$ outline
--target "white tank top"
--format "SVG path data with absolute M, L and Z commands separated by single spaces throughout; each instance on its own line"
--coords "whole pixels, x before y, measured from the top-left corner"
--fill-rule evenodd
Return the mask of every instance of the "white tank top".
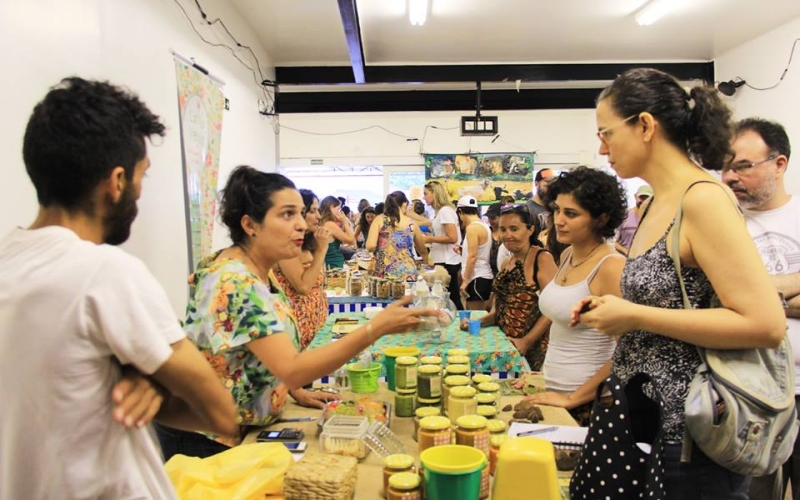
M 479 278 L 493 279 L 494 276 L 491 268 L 490 261 L 492 241 L 492 236 L 490 227 L 486 224 L 480 221 L 474 221 L 469 225 L 477 224 L 485 228 L 487 234 L 487 238 L 486 242 L 478 247 L 477 252 L 477 259 L 472 276 L 470 277 L 470 281 Z M 467 241 L 465 236 L 462 247 L 461 275 L 463 279 L 469 256 L 469 251 L 467 247 Z
M 548 390 L 566 393 L 575 391 L 597 372 L 612 357 L 616 344 L 613 337 L 602 333 L 581 323 L 572 328 L 568 327 L 571 317 L 571 311 L 577 302 L 591 294 L 589 284 L 605 260 L 615 254 L 610 254 L 603 257 L 583 281 L 570 285 L 558 285 L 554 279 L 543 290 L 539 299 L 540 311 L 551 320 L 550 338 L 543 366 L 545 384 Z

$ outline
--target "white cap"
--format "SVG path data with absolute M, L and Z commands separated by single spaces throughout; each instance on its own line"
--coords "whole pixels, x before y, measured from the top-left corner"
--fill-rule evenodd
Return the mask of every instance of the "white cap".
M 478 204 L 476 198 L 472 196 L 467 195 L 460 198 L 457 203 L 457 207 L 461 208 L 462 207 L 468 207 L 477 208 Z

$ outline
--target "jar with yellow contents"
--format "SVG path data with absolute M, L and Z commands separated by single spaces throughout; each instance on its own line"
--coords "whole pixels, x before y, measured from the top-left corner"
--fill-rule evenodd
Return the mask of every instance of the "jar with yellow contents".
M 504 434 L 500 435 L 491 435 L 490 438 L 489 465 L 489 474 L 494 477 L 496 465 L 497 459 L 497 455 L 502 444 L 506 440 L 507 436 Z
M 414 424 L 414 432 L 412 438 L 416 441 L 418 437 L 419 428 L 419 424 L 422 418 L 433 416 L 441 416 L 441 409 L 438 407 L 420 407 L 415 409 Z
M 455 424 L 459 417 L 466 415 L 475 415 L 477 411 L 477 403 L 475 399 L 476 390 L 472 387 L 468 386 L 460 386 L 451 388 L 448 400 L 448 415 L 451 421 Z
M 452 436 L 451 422 L 447 417 L 439 416 L 430 416 L 421 419 L 419 423 L 418 440 L 418 448 L 420 453 L 426 449 L 435 446 L 447 445 L 451 444 Z
M 461 386 L 461 387 L 469 385 L 470 380 L 467 376 L 461 375 L 452 375 L 445 377 L 442 394 L 442 399 L 444 412 L 447 413 L 448 409 L 449 399 L 449 395 L 452 388 Z
M 385 495 L 388 491 L 389 485 L 389 479 L 392 475 L 407 472 L 415 473 L 415 463 L 414 459 L 411 455 L 403 454 L 393 454 L 386 456 L 383 460 L 383 489 Z
M 388 482 L 388 488 L 386 492 L 386 500 L 421 500 L 421 479 L 418 474 L 409 472 L 401 472 L 390 476 Z
M 466 415 L 458 418 L 456 424 L 456 444 L 473 447 L 482 451 L 488 459 L 489 457 L 489 438 L 490 434 L 487 425 L 487 420 L 483 417 L 476 415 Z M 481 473 L 481 484 L 479 498 L 488 498 L 489 494 L 489 467 L 485 466 Z

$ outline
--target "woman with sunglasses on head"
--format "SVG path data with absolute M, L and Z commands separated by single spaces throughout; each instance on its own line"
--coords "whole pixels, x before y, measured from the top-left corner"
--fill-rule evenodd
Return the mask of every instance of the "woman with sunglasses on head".
M 552 211 L 552 228 L 561 244 L 569 245 L 560 258 L 561 264 L 555 277 L 542 291 L 539 302 L 542 313 L 551 320 L 549 343 L 543 366 L 546 392 L 529 397 L 534 403 L 565 407 L 580 425 L 587 425 L 597 387 L 610 373 L 611 358 L 615 347 L 615 340 L 584 324 L 571 325 L 573 305 L 588 295 L 608 295 L 621 296 L 619 284 L 625 260 L 607 240 L 613 237 L 617 228 L 625 218 L 627 201 L 624 189 L 615 177 L 598 170 L 581 167 L 561 173 L 548 187 L 547 202 Z
M 327 196 L 320 203 L 319 208 L 321 220 L 319 225 L 329 231 L 333 237 L 332 241 L 328 246 L 327 252 L 325 258 L 325 267 L 330 268 L 339 269 L 343 268 L 345 259 L 341 249 L 341 245 L 355 246 L 356 242 L 350 222 L 346 214 L 341 210 L 342 206 L 342 202 L 337 198 L 332 196 Z
M 300 350 L 305 349 L 312 341 L 317 332 L 323 327 L 328 316 L 328 302 L 324 287 L 324 262 L 327 249 L 332 237 L 328 230 L 320 227 L 319 201 L 312 191 L 305 189 L 299 189 L 304 205 L 304 217 L 307 227 L 303 242 L 301 254 L 297 257 L 279 261 L 273 268 L 275 276 L 291 303 L 297 321 L 300 339 Z
M 361 209 L 358 223 L 355 229 L 354 236 L 357 242 L 357 248 L 364 248 L 371 224 L 372 224 L 376 216 L 374 207 L 369 206 Z
M 718 349 L 770 348 L 778 346 L 785 333 L 785 319 L 779 299 L 730 192 L 703 169 L 720 171 L 730 158 L 731 114 L 712 87 L 693 87 L 688 93 L 674 77 L 654 69 L 633 69 L 622 74 L 599 95 L 596 113 L 601 154 L 606 155 L 613 169 L 622 178 L 640 177 L 653 188 L 653 196 L 644 204 L 640 222 L 630 247 L 621 283 L 623 297 L 590 295 L 573 307 L 573 321 L 583 323 L 611 336 L 621 336 L 613 357 L 612 371 L 625 384 L 636 372 L 648 373 L 664 402 L 666 490 L 668 498 L 727 499 L 746 499 L 749 480 L 713 462 L 695 445 L 688 462 L 681 462 L 681 448 L 684 441 L 684 407 L 689 385 L 700 362 L 697 346 Z M 669 247 L 679 205 L 683 209 L 678 252 L 682 274 L 693 309 L 683 309 L 682 293 Z M 712 307 L 711 300 L 715 291 L 725 308 Z M 590 311 L 579 312 L 586 305 Z
M 290 303 L 270 271 L 278 262 L 300 256 L 307 227 L 303 214 L 304 201 L 292 182 L 280 174 L 261 172 L 244 165 L 232 171 L 221 194 L 220 216 L 234 244 L 202 260 L 192 278 L 184 330 L 216 370 L 223 383 L 232 393 L 238 408 L 238 418 L 242 428 L 240 436 L 233 440 L 170 429 L 160 429 L 159 437 L 167 459 L 174 453 L 203 457 L 217 453 L 239 443 L 252 426 L 268 425 L 278 419 L 285 405 L 287 390 L 297 390 L 304 385 L 333 372 L 384 335 L 414 330 L 420 325 L 421 318 L 437 312 L 403 307 L 410 303 L 410 297 L 395 302 L 371 320 L 334 343 L 300 352 L 297 326 Z
M 414 247 L 423 257 L 427 257 L 427 251 L 422 242 L 422 235 L 411 219 L 405 216 L 409 202 L 405 194 L 401 191 L 396 191 L 386 196 L 384 213 L 376 217 L 371 227 L 366 243 L 366 250 L 375 251 L 375 265 L 373 275 L 382 278 L 386 277 L 408 281 L 415 281 L 418 273 L 413 253 Z
M 550 320 L 542 314 L 539 308 L 539 293 L 551 281 L 557 270 L 551 253 L 539 247 L 530 213 L 525 205 L 513 205 L 501 210 L 498 225 L 505 247 L 511 254 L 501 265 L 492 285 L 494 296 L 490 312 L 481 319 L 481 326 L 497 325 L 528 361 L 533 371 L 541 370 L 547 348 L 547 343 Z
M 434 264 L 442 266 L 448 273 L 450 280 L 448 287 L 449 296 L 458 310 L 463 310 L 458 279 L 461 267 L 461 255 L 456 252 L 455 248 L 461 240 L 461 233 L 458 216 L 449 199 L 449 195 L 444 185 L 440 181 L 432 180 L 425 183 L 424 192 L 425 203 L 434 208 L 435 214 L 432 224 L 433 235 L 423 235 L 423 243 L 432 245 L 430 251 Z

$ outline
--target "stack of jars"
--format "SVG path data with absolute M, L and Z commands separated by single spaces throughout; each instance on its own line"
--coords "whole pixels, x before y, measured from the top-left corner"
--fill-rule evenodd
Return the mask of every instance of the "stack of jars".
M 426 390 L 418 391 L 416 403 L 418 407 L 432 407 L 441 408 L 442 404 L 442 358 L 438 356 L 424 356 L 420 358 L 420 367 L 421 373 L 419 377 L 420 384 L 430 387 L 430 391 Z
M 398 356 L 395 361 L 395 384 L 396 388 L 395 399 L 395 415 L 399 417 L 413 417 L 416 405 L 415 401 L 417 393 L 417 382 L 418 362 L 416 357 L 410 356 Z

